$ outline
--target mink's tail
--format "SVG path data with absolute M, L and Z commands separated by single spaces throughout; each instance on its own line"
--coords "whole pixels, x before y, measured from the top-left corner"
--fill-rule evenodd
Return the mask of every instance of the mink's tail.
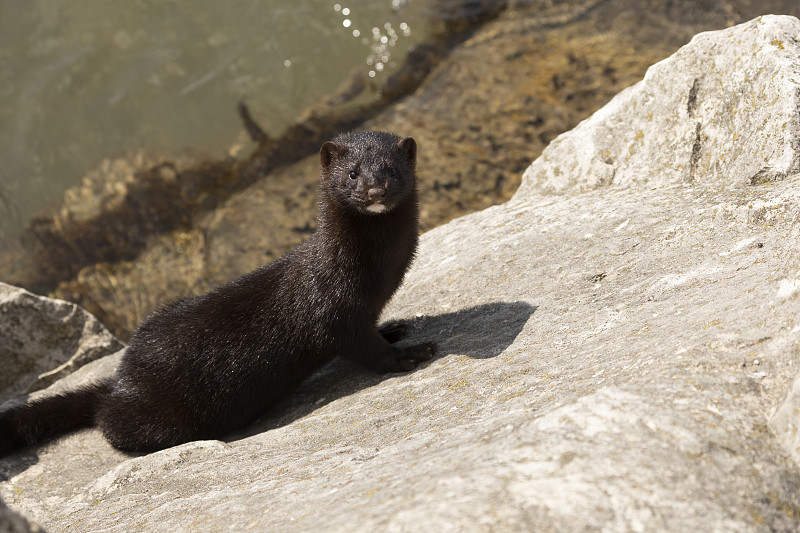
M 39 443 L 72 430 L 94 425 L 96 413 L 101 402 L 111 391 L 112 380 L 108 379 L 90 385 L 5 409 L 0 411 L 0 457 L 20 448 Z

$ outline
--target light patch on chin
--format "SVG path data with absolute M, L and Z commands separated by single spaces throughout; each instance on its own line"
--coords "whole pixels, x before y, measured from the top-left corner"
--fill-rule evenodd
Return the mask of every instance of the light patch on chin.
M 372 213 L 376 213 L 376 214 L 385 212 L 388 210 L 386 206 L 382 204 L 372 204 L 368 206 L 367 205 L 366 210 Z

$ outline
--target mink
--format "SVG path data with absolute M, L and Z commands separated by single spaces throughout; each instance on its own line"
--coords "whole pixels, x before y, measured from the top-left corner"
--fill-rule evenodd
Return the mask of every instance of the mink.
M 150 452 L 194 440 L 219 438 L 254 421 L 316 370 L 339 355 L 377 373 L 406 372 L 433 358 L 436 348 L 433 341 L 402 348 L 392 344 L 404 336 L 407 326 L 398 322 L 378 329 L 379 315 L 400 284 L 417 250 L 419 209 L 416 176 L 417 145 L 414 139 L 381 132 L 353 132 L 337 136 L 321 147 L 317 229 L 305 242 L 275 261 L 200 296 L 187 298 L 164 306 L 145 319 L 136 330 L 113 378 L 0 411 L 0 455 L 84 427 L 97 426 L 113 446 L 127 452 Z

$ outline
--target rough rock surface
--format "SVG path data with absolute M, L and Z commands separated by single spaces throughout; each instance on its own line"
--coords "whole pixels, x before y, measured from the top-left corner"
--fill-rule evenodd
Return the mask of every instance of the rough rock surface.
M 122 346 L 97 319 L 74 303 L 41 297 L 19 288 L 0 282 L 0 357 L 3 367 L 0 377 L 0 401 L 45 387 L 90 361 L 118 351 Z
M 0 497 L 51 531 L 185 530 L 376 531 L 797 531 L 800 526 L 800 471 L 797 463 L 798 387 L 791 388 L 800 368 L 800 174 L 797 170 L 800 102 L 800 20 L 770 15 L 731 29 L 700 36 L 570 134 L 557 140 L 526 174 L 524 185 L 510 202 L 455 220 L 424 235 L 416 262 L 385 317 L 411 319 L 415 330 L 408 342 L 436 338 L 441 352 L 431 363 L 410 374 L 375 377 L 340 361 L 326 367 L 262 420 L 226 441 L 195 442 L 138 458 L 113 450 L 94 429 L 0 460 Z M 115 359 L 104 358 L 55 384 L 61 387 L 113 371 Z M 766 96 L 743 113 L 749 94 Z M 731 138 L 728 118 L 743 141 Z
M 577 190 L 609 184 L 662 186 L 677 183 L 723 187 L 753 185 L 783 179 L 800 171 L 800 121 L 797 88 L 800 83 L 800 67 L 797 62 L 798 44 L 792 37 L 765 40 L 765 25 L 754 25 L 747 29 L 728 34 L 728 41 L 721 40 L 716 33 L 698 34 L 689 46 L 649 69 L 643 82 L 623 91 L 599 112 L 550 144 L 524 174 L 524 187 L 532 186 L 554 191 Z M 716 53 L 701 57 L 692 52 L 702 47 Z M 526 195 L 525 188 L 517 194 Z
M 800 374 L 795 379 L 792 385 L 789 393 L 786 399 L 781 405 L 770 420 L 770 425 L 781 443 L 790 454 L 796 463 L 800 464 Z M 786 284 L 782 287 L 784 291 L 796 291 L 800 290 L 800 281 L 795 280 L 790 284 Z

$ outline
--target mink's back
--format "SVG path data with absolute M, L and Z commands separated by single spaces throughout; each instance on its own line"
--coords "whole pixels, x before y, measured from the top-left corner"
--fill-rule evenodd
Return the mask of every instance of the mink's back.
M 186 299 L 165 306 L 142 323 L 121 362 L 112 392 L 98 410 L 98 424 L 112 443 L 125 450 L 142 435 L 156 436 L 155 449 L 199 438 L 216 438 L 251 421 L 335 355 L 325 344 L 325 333 L 315 326 L 321 308 L 306 304 L 311 299 L 324 304 L 324 299 L 315 298 L 316 289 L 306 272 L 296 265 L 303 255 L 299 250 L 241 277 L 204 295 Z

